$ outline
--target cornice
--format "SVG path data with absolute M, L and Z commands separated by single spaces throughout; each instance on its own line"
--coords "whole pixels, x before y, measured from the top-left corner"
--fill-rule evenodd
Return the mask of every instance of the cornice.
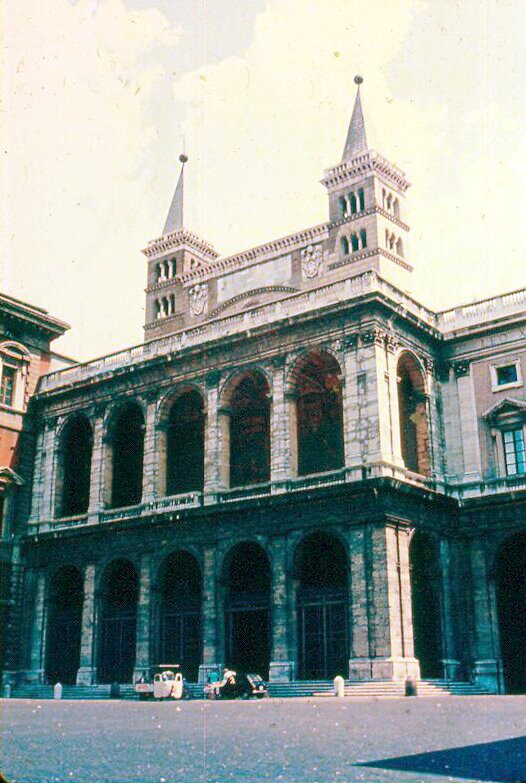
M 378 205 L 375 205 L 368 208 L 342 218 L 338 220 L 332 221 L 329 225 L 330 228 L 337 227 L 354 222 L 364 217 L 375 214 L 379 214 L 388 219 L 399 227 L 409 232 L 410 228 L 409 226 Z
M 385 177 L 392 182 L 404 193 L 410 187 L 410 183 L 400 169 L 374 150 L 370 150 L 363 154 L 349 161 L 345 161 L 325 170 L 321 183 L 328 188 L 336 187 L 353 178 L 366 176 L 368 174 L 376 174 Z
M 165 254 L 167 252 L 174 251 L 186 246 L 190 249 L 198 252 L 212 261 L 218 258 L 219 254 L 212 245 L 186 229 L 181 229 L 153 240 L 149 242 L 147 247 L 141 251 L 147 258 L 152 259 Z
M 329 223 L 324 223 L 300 231 L 290 235 L 215 261 L 211 267 L 196 269 L 180 275 L 179 279 L 186 285 L 206 279 L 211 279 L 221 276 L 226 273 L 240 270 L 252 265 L 256 262 L 261 262 L 302 247 L 307 244 L 322 240 L 328 236 Z

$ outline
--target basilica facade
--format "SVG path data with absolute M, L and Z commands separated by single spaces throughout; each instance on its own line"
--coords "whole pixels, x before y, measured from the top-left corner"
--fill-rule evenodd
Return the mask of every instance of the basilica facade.
M 225 258 L 183 225 L 183 188 L 185 159 L 163 232 L 144 249 L 147 272 L 145 342 L 139 346 L 42 376 L 30 404 L 34 433 L 32 468 L 26 479 L 28 512 L 17 517 L 16 534 L 20 550 L 19 621 L 10 625 L 11 653 L 3 676 L 13 682 L 123 683 L 149 676 L 155 664 L 179 661 L 189 681 L 201 682 L 224 665 L 260 673 L 272 682 L 329 679 L 339 674 L 353 681 L 400 680 L 409 676 L 471 681 L 491 692 L 526 691 L 526 469 L 526 289 L 441 312 L 431 311 L 406 293 L 412 271 L 405 203 L 409 183 L 404 173 L 369 146 L 358 88 L 341 162 L 325 170 L 322 182 L 328 193 L 329 221 Z

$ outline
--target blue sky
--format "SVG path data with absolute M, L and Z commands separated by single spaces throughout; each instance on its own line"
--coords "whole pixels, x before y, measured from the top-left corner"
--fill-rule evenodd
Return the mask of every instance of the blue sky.
M 405 170 L 413 186 L 408 193 L 411 237 L 408 254 L 415 268 L 410 292 L 432 306 L 444 307 L 524 286 L 522 201 L 526 112 L 524 94 L 526 12 L 520 0 L 262 0 L 29 0 L 6 0 L 4 45 L 5 171 L 3 287 L 7 292 L 40 305 L 70 322 L 73 329 L 56 347 L 83 360 L 142 340 L 146 262 L 139 250 L 160 233 L 176 182 L 183 135 L 188 155 L 186 198 L 188 227 L 212 242 L 222 254 L 232 253 L 327 219 L 327 198 L 319 180 L 325 168 L 339 161 L 352 106 L 355 72 L 364 75 L 363 98 L 370 142 Z

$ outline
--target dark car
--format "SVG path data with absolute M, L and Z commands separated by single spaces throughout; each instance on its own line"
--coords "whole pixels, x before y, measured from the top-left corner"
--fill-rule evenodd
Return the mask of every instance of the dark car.
M 219 697 L 222 699 L 233 699 L 240 698 L 244 699 L 253 698 L 264 698 L 268 696 L 268 687 L 259 674 L 249 673 L 236 673 L 234 681 L 226 683 L 219 691 Z

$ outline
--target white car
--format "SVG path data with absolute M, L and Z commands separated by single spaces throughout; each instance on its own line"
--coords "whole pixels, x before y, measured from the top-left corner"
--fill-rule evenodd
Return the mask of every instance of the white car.
M 170 664 L 158 666 L 159 671 L 155 674 L 152 683 L 141 682 L 137 682 L 134 690 L 138 693 L 141 700 L 152 698 L 161 700 L 170 698 L 178 700 L 184 698 L 185 693 L 184 680 L 182 673 L 178 671 L 179 665 Z

